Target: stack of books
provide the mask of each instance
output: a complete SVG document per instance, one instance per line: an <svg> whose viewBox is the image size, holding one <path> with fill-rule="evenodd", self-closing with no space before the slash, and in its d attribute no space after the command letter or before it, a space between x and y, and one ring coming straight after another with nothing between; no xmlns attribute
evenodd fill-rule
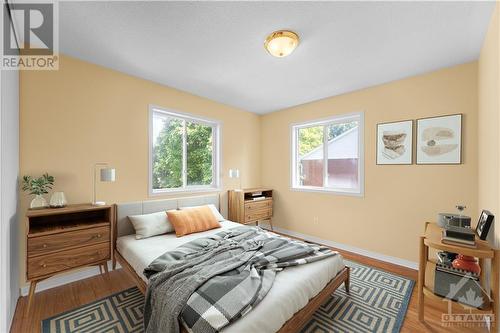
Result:
<svg viewBox="0 0 500 333"><path fill-rule="evenodd" d="M454 245L458 245L472 248L476 248L475 233L471 228L452 226L447 226L443 231L442 238L442 242L446 244Z"/></svg>

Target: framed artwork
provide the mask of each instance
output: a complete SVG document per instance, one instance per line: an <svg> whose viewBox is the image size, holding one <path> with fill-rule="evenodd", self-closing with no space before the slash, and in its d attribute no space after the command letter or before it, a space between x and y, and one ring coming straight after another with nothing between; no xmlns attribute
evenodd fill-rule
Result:
<svg viewBox="0 0 500 333"><path fill-rule="evenodd" d="M377 124L377 156L376 165L389 165L412 164L413 160L413 120L408 120L404 121Z"/></svg>
<svg viewBox="0 0 500 333"><path fill-rule="evenodd" d="M476 231L481 240L485 240L487 237L490 228L493 221L494 217L489 211L485 210L483 210L477 224Z"/></svg>
<svg viewBox="0 0 500 333"><path fill-rule="evenodd" d="M442 116L437 117L417 119L417 143L416 148L417 164L461 164L462 136L462 114Z"/></svg>

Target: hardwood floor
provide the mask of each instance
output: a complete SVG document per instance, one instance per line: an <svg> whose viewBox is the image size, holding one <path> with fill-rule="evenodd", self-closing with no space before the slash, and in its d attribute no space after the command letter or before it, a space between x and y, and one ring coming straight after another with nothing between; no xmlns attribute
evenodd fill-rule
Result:
<svg viewBox="0 0 500 333"><path fill-rule="evenodd" d="M24 297L19 299L11 330L14 333L39 333L41 326L41 320L54 315L91 302L95 300L128 288L135 285L122 269L109 272L109 275L100 275L48 290L40 292L35 295L35 301L31 312L27 317L24 313L28 298ZM401 332L487 332L487 328L461 328L457 327L447 328L441 326L441 315L445 309L439 304L432 304L426 301L425 317L427 322L423 323L418 321L416 287L412 295L408 310ZM417 276L417 271L343 251L339 251L345 258L375 267L416 280Z"/></svg>
<svg viewBox="0 0 500 333"><path fill-rule="evenodd" d="M11 329L11 333L38 333L41 329L41 320L71 309L78 307L109 295L134 286L133 281L128 278L124 271L120 270L110 271L108 276L104 275L100 275L89 278L51 289L36 293L33 306L30 314L26 317L25 308L27 304L27 297L21 297L18 302Z"/></svg>

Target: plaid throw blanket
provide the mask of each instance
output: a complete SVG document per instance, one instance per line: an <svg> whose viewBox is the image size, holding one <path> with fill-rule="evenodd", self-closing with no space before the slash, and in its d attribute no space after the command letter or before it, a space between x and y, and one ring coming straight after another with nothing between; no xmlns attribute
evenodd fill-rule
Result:
<svg viewBox="0 0 500 333"><path fill-rule="evenodd" d="M291 239L267 232L257 227L242 226L226 230L209 237L199 238L164 254L151 263L143 272L149 279L144 311L144 324L146 333L163 332L179 332L179 317L193 333L209 333L218 332L223 328L252 310L264 297L272 286L276 273L285 268L319 260L337 254L328 248Z"/></svg>

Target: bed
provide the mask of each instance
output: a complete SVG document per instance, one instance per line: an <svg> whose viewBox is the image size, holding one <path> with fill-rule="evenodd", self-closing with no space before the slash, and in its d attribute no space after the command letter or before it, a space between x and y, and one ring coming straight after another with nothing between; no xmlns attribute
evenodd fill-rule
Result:
<svg viewBox="0 0 500 333"><path fill-rule="evenodd" d="M312 263L288 268L278 274L271 289L267 295L250 313L223 329L226 333L247 332L294 332L300 330L308 321L316 309L344 282L347 292L349 288L349 268L344 265L341 254ZM128 215L134 215L151 213L184 207L213 204L219 209L219 194L212 194L203 196L134 202L117 204L115 208L116 215L114 221L114 247L113 266L118 261L124 269L135 282L139 289L144 293L147 287L147 279L142 272L154 259L166 252L199 237L205 237L230 228L242 225L228 220L222 221L220 228L176 238L175 233L161 235L139 240L135 239L135 232L128 219Z"/></svg>

